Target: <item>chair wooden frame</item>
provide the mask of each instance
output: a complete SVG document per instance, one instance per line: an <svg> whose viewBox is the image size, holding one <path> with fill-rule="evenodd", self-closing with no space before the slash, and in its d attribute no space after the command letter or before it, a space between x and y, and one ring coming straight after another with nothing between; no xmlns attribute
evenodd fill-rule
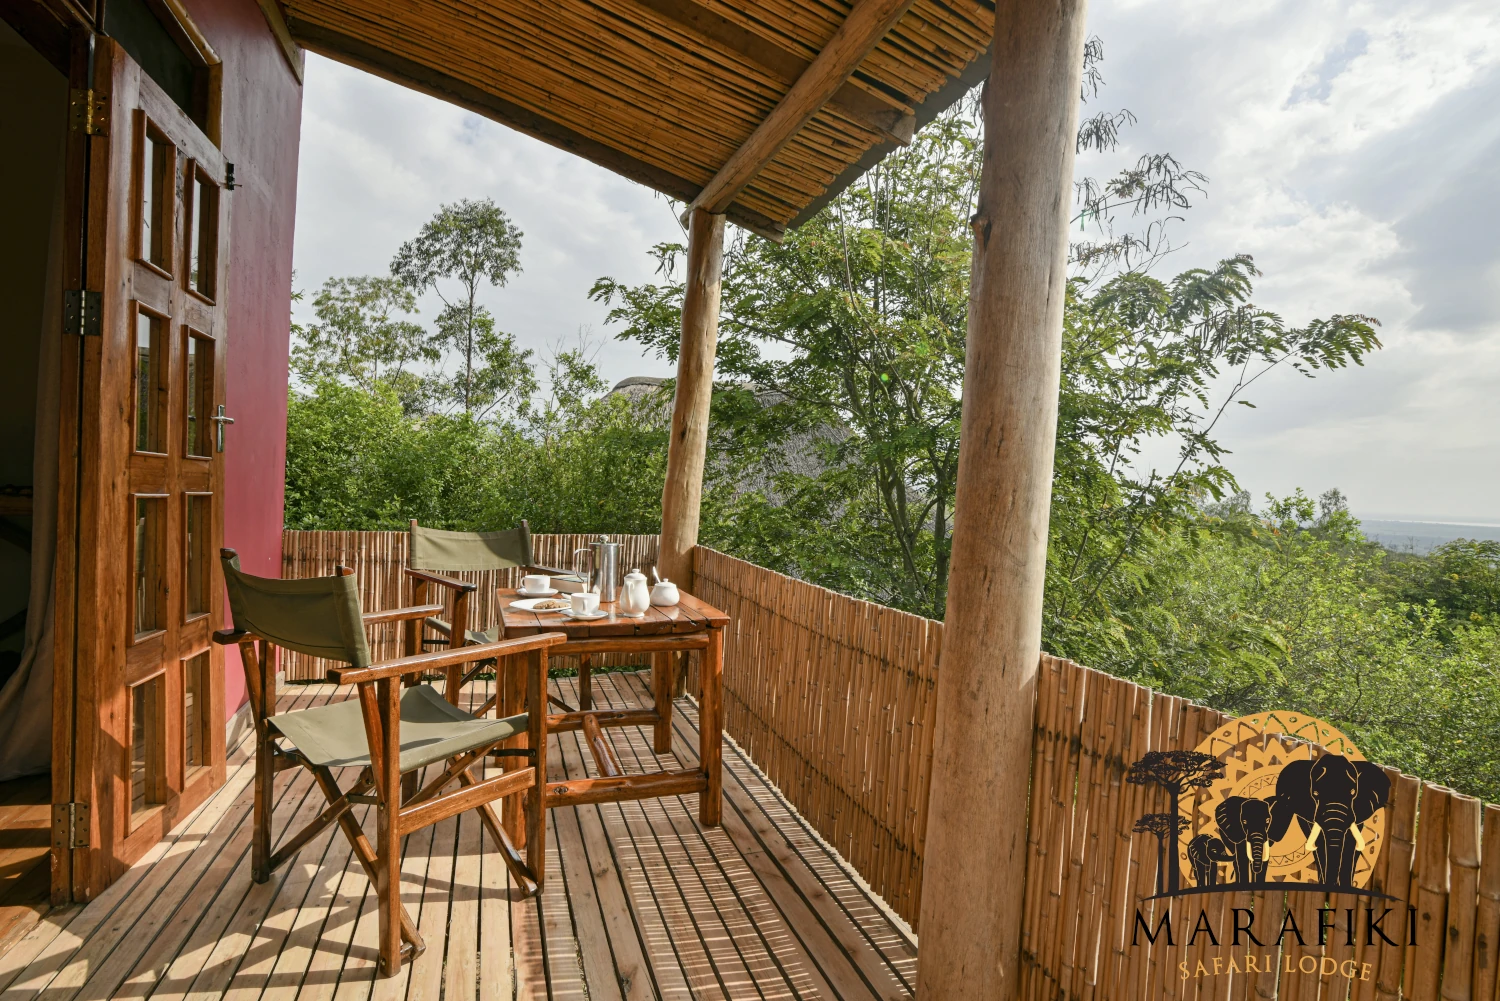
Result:
<svg viewBox="0 0 1500 1001"><path fill-rule="evenodd" d="M267 721L276 713L275 644L253 633L231 629L214 632L215 643L238 646L244 668L256 738L252 847L252 878L260 883L330 825L338 823L375 888L378 901L380 966L386 976L399 972L403 959L413 959L426 945L400 900L400 846L402 837L470 809L477 811L513 878L528 896L540 891L545 876L546 688L548 648L567 641L561 633L551 633L412 655L365 667L334 667L327 672L330 682L356 685L371 761L351 788L340 789L330 767L312 764L299 750L279 747L280 736ZM451 677L469 662L525 656L527 731L523 748L518 734L452 757L441 774L407 796L403 794L400 767L400 684L442 669ZM274 774L299 765L310 770L329 804L318 817L272 852L271 810ZM423 619L440 611L442 606L418 606L363 614L364 625L401 622L409 646ZM497 799L524 794L525 825L513 825L514 842L491 805ZM354 803L371 803L378 807L376 846L372 846L351 811ZM496 778L476 779L468 769L487 756L502 757L509 769ZM497 701L492 698L474 715L483 716ZM342 566L336 571L347 576L354 570ZM443 792L457 780L459 789Z"/></svg>

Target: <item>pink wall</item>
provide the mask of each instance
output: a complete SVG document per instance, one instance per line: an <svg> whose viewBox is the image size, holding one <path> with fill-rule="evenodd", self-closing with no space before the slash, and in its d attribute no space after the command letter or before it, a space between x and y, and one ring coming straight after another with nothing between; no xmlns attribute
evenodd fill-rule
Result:
<svg viewBox="0 0 1500 1001"><path fill-rule="evenodd" d="M189 12L223 61L222 122L224 155L235 167L236 188L228 197L230 207L226 413L237 421L225 434L225 545L239 550L243 569L253 574L280 577L287 401L291 279L302 90L255 0L188 0ZM226 711L231 715L245 700L245 685L237 648L229 647L225 657Z"/></svg>

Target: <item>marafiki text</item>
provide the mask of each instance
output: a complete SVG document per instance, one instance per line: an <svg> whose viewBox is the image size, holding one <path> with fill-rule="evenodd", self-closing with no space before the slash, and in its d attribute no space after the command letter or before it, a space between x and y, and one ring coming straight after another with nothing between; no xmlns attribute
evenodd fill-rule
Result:
<svg viewBox="0 0 1500 1001"><path fill-rule="evenodd" d="M1365 913L1365 945L1375 945L1377 937L1387 945L1397 945L1401 935L1401 927L1391 927L1385 922L1395 911L1391 908L1381 908L1377 918L1375 908L1344 908L1344 929L1338 927L1338 908L1326 906L1317 912L1317 945L1328 945L1329 933L1344 930L1344 945L1355 945L1355 910L1363 909ZM1273 941L1268 934L1264 942L1256 933L1256 913L1245 905L1232 909L1235 920L1235 937L1230 944L1279 945L1290 935L1299 940L1297 945L1308 945L1295 914L1289 908ZM1140 937L1145 933L1148 944L1155 945L1161 936L1166 936L1168 946L1179 944L1172 932L1172 908L1166 908L1154 929L1140 910L1136 910L1136 928L1131 934L1130 945L1140 945ZM1200 935L1206 935L1213 946L1221 943L1207 912L1200 907L1199 917L1187 937L1187 945L1196 945ZM1416 945L1416 907L1408 906L1406 917L1406 945Z"/></svg>

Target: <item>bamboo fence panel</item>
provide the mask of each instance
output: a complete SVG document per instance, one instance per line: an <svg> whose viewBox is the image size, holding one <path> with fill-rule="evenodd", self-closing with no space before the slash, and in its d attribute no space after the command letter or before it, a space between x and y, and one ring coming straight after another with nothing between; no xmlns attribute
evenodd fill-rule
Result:
<svg viewBox="0 0 1500 1001"><path fill-rule="evenodd" d="M282 577L295 578L329 575L339 564L354 568L364 608L369 611L401 607L412 603L412 587L402 570L407 564L408 532L396 531L287 531L283 533ZM498 621L497 587L518 587L519 570L451 573L452 577L480 584L470 599L470 628L485 630ZM541 565L571 569L573 552L600 537L596 534L537 534L533 536L534 557ZM608 540L623 543L622 558L626 570L655 564L658 542L657 535L607 535ZM327 661L283 649L281 665L288 681L322 681L326 677ZM400 656L398 626L391 624L371 629L371 654L377 661ZM619 666L637 661L622 655L603 654L594 657L596 667ZM452 594L445 589L433 588L428 600L443 600L446 618L452 615ZM576 657L554 658L556 668L576 668Z"/></svg>
<svg viewBox="0 0 1500 1001"><path fill-rule="evenodd" d="M1369 887L1394 899L1303 893L1229 893L1177 899L1188 914L1173 913L1174 945L1161 935L1153 945L1137 926L1136 911L1153 932L1167 908L1154 899L1158 848L1155 837L1131 831L1140 814L1173 809L1164 790L1125 783L1126 770L1148 750L1191 750L1227 716L1044 654L1040 668L1033 749L1022 938L1021 997L1029 999L1180 999L1184 1001L1383 1001L1400 997L1438 1001L1500 1001L1495 954L1500 925L1500 807L1483 807L1478 801L1391 769L1385 845ZM1267 946L1233 948L1235 908L1254 908L1254 924ZM1366 934L1364 907L1392 908L1383 928L1394 944ZM1289 913L1308 940L1301 946L1289 933L1281 950L1265 929L1279 929ZM1326 945L1317 944L1321 908L1333 911ZM1195 977L1200 960L1211 974L1217 958L1223 973ZM1206 932L1190 939L1201 906ZM1205 814L1195 810L1195 826L1185 832L1179 852ZM1246 951L1255 954L1254 970L1243 963ZM1240 968L1226 968L1232 953ZM1420 945L1409 944L1413 927Z"/></svg>
<svg viewBox="0 0 1500 1001"><path fill-rule="evenodd" d="M845 596L700 547L695 552L695 595L727 612L724 678L725 732L732 736L817 831L908 922L916 924L928 785L931 769L934 692L942 623Z"/></svg>

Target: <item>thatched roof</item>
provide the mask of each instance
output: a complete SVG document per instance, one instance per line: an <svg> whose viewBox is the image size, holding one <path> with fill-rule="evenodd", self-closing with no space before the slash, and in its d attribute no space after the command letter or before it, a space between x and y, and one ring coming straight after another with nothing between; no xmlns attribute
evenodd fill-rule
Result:
<svg viewBox="0 0 1500 1001"><path fill-rule="evenodd" d="M294 39L310 49L469 108L682 200L691 201L767 117L840 28L852 6L844 0L279 0ZM985 76L994 3L971 0L915 0L833 95L736 197L726 211L731 221L775 237L814 214L829 198Z"/></svg>

